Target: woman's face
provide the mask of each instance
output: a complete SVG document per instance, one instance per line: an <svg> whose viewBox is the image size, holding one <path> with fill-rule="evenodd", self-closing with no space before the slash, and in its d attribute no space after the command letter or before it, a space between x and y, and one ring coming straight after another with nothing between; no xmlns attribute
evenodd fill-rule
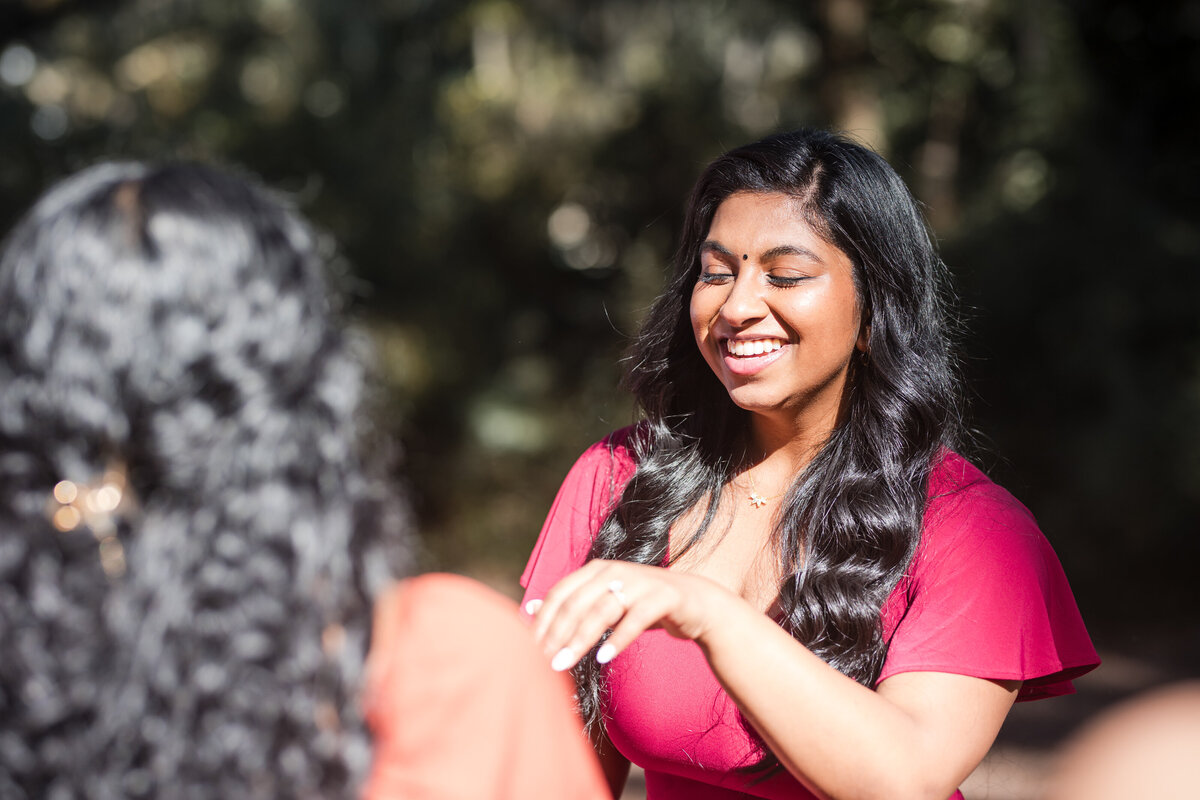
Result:
<svg viewBox="0 0 1200 800"><path fill-rule="evenodd" d="M807 420L832 424L836 419L855 347L865 349L867 338L854 285L851 260L845 253L816 234L794 199L778 193L735 193L720 204L700 250L700 272L691 296L690 315L697 346L735 404L749 411L768 415L789 414L802 424Z"/></svg>

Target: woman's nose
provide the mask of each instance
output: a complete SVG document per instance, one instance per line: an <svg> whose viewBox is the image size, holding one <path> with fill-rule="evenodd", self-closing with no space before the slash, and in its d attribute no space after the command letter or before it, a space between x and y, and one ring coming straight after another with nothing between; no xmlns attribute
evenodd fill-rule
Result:
<svg viewBox="0 0 1200 800"><path fill-rule="evenodd" d="M735 278L729 294L722 305L720 313L727 323L736 328L744 327L764 317L768 312L764 294L765 286L753 270L744 270Z"/></svg>

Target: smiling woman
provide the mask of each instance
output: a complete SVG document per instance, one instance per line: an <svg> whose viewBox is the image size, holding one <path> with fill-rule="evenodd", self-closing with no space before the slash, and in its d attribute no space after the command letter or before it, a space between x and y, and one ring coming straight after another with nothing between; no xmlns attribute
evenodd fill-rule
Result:
<svg viewBox="0 0 1200 800"><path fill-rule="evenodd" d="M856 294L851 261L841 250L821 239L805 220L796 201L780 193L736 193L720 204L701 249L700 270L690 301L690 317L699 350L738 408L777 417L784 425L829 429L835 421L853 353L866 351L867 334ZM743 250L758 253L752 260L748 252L739 260L732 252ZM788 421L800 412L805 418Z"/></svg>
<svg viewBox="0 0 1200 800"><path fill-rule="evenodd" d="M521 580L544 654L556 669L574 668L585 718L617 795L632 761L645 768L648 798L948 797L985 755L1014 700L1060 695L1098 662L1058 561L1027 510L954 451L961 426L960 395L950 348L945 271L908 189L882 158L841 136L798 130L736 149L712 162L693 190L672 278L634 344L626 380L645 418L590 448L569 472Z"/></svg>

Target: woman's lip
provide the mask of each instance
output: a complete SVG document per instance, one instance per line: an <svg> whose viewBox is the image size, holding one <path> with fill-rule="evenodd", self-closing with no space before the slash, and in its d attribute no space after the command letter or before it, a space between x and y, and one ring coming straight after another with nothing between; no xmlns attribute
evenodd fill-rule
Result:
<svg viewBox="0 0 1200 800"><path fill-rule="evenodd" d="M790 346L786 343L782 346L771 352L759 355L738 357L729 354L726 349L723 353L722 357L726 368L730 373L738 375L753 375L780 358Z"/></svg>

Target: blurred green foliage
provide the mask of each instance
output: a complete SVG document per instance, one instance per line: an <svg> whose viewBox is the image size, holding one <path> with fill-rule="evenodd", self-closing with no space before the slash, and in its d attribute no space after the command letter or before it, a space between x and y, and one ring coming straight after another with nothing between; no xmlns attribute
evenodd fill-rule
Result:
<svg viewBox="0 0 1200 800"><path fill-rule="evenodd" d="M385 425L405 443L404 479L413 489L432 566L470 571L510 590L561 477L580 449L633 415L618 387L620 352L660 284L689 185L709 157L779 128L813 125L842 127L885 153L922 199L958 278L972 332L965 344L979 427L989 442L981 461L1033 509L1061 554L1088 614L1118 619L1194 620L1188 587L1200 546L1200 165L1196 153L1200 107L1200 1L1093 0L823 0L810 4L758 0L1 0L0 22L0 222L6 227L52 179L101 157L196 157L244 165L287 193L340 244L354 305L374 333L386 386Z"/></svg>

